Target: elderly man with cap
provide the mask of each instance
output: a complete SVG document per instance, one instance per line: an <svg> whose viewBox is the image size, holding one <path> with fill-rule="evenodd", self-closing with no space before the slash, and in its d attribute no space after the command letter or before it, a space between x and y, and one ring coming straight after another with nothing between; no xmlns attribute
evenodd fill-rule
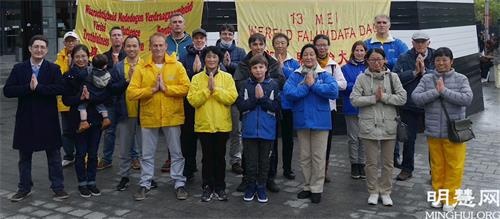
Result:
<svg viewBox="0 0 500 219"><path fill-rule="evenodd" d="M63 104L61 96L57 96L57 104L58 110L61 114L62 134L62 144L64 152L64 156L62 162L62 166L65 167L70 165L74 163L74 159L75 143L74 134L71 128L69 117L69 107ZM75 45L79 44L79 37L74 31L70 31L65 33L63 38L64 42L64 47L57 55L56 59L55 64L59 66L62 74L64 74L69 71L72 64L72 60L71 53Z"/></svg>
<svg viewBox="0 0 500 219"><path fill-rule="evenodd" d="M417 31L412 36L412 44L413 48L399 56L398 60L393 70L393 72L397 73L403 86L407 93L407 103L401 108L400 113L403 122L405 122L408 126L408 140L404 142L403 151L403 160L401 166L401 171L396 180L404 181L412 177L412 173L414 168L414 161L415 143L417 131L423 129L424 110L416 105L410 97L413 91L419 83L423 75L434 69L433 59L435 50L429 47L430 41L430 37L425 32ZM395 153L399 154L399 148L395 148Z"/></svg>

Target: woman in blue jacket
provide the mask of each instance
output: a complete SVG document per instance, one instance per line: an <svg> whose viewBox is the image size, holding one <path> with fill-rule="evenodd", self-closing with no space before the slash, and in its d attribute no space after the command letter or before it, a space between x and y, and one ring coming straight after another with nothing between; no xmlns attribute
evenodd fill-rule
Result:
<svg viewBox="0 0 500 219"><path fill-rule="evenodd" d="M346 90L340 92L340 95L343 96L343 112L345 116L348 140L350 162L351 164L351 176L353 179L366 178L364 169L365 163L364 149L358 137L359 132L358 117L359 109L353 106L349 98L358 75L363 73L367 67L365 57L367 50L367 48L363 41L356 41L351 48L351 53L349 62L342 67L342 72L347 82L347 86Z"/></svg>
<svg viewBox="0 0 500 219"><path fill-rule="evenodd" d="M299 192L297 196L300 199L310 198L312 203L319 203L321 200L325 175L325 158L328 132L332 127L329 100L338 98L338 85L334 78L320 67L317 60L318 51L313 44L306 44L301 50L302 66L290 75L284 86L284 91L286 98L292 102L292 109L293 113L294 127L297 132L300 151L300 164L305 181L303 191Z"/></svg>

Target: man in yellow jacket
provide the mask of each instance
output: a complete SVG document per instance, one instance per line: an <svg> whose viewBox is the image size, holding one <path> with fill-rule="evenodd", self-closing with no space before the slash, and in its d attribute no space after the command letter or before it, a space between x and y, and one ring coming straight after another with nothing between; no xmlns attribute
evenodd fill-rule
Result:
<svg viewBox="0 0 500 219"><path fill-rule="evenodd" d="M75 141L73 136L74 134L74 130L71 130L69 115L69 107L63 104L61 96L57 96L57 102L58 110L61 115L62 133L62 137L63 149L65 154L62 161L62 166L65 167L71 165L74 161ZM65 34L63 39L64 41L64 48L57 54L57 58L55 64L59 66L62 74L64 74L69 71L72 63L71 54L73 49L79 42L79 37L74 31L70 31Z"/></svg>
<svg viewBox="0 0 500 219"><path fill-rule="evenodd" d="M170 175L175 182L176 195L178 200L186 200L188 195L185 189L185 183L186 179L183 175L185 161L182 155L180 141L180 127L184 122L184 115L183 98L187 95L190 84L189 79L184 68L181 63L177 61L175 52L171 55L166 54L166 47L165 36L160 33L154 33L149 40L150 44L151 56L146 59L143 66L137 69L133 75L127 90L126 96L130 100L139 100L140 104L140 110L139 114L142 136L142 151L140 188L134 196L135 200L139 201L146 198L146 193L151 189L151 183L154 173L154 157L158 141L159 131L163 132L166 138L172 161Z"/></svg>

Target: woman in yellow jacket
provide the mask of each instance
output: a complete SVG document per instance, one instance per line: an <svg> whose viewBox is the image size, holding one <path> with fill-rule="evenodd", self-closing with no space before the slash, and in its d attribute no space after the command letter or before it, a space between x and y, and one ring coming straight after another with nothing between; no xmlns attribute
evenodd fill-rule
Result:
<svg viewBox="0 0 500 219"><path fill-rule="evenodd" d="M62 161L62 166L65 167L75 162L75 145L74 130L71 129L69 112L70 107L63 104L61 96L57 96L57 102L58 110L61 115L62 133L62 137L63 149L65 154ZM72 64L71 53L73 49L79 42L79 37L74 31L70 31L66 33L65 32L63 40L64 42L64 47L57 55L56 61L54 63L59 66L62 74L64 74L69 71Z"/></svg>
<svg viewBox="0 0 500 219"><path fill-rule="evenodd" d="M193 76L187 98L189 102L195 109L195 125L194 129L200 140L202 147L202 168L203 192L201 200L205 202L210 201L213 196L221 201L227 201L227 196L225 192L225 157L226 143L229 137L229 133L232 129L231 110L231 106L235 101L238 95L233 78L230 74L222 71L218 68L220 63L223 59L223 55L219 48L214 46L209 46L203 50L201 59L205 62L205 70Z"/></svg>
<svg viewBox="0 0 500 219"><path fill-rule="evenodd" d="M185 183L186 179L183 175L184 164L185 162L181 152L180 137L180 127L184 122L184 115L183 98L187 95L189 88L189 79L184 68L181 63L177 61L175 53L170 56L165 53L166 49L165 36L160 33L155 33L150 38L150 48L152 55L144 61L144 65L139 67L133 75L127 90L126 96L130 100L139 100L139 104L140 108L139 112L142 140L142 148L141 171L140 189L134 196L135 200L139 201L146 198L146 194L151 187L151 183L154 173L154 157L158 141L159 131L163 132L166 138L172 161L170 172L170 176L175 182L176 195L177 199L182 200L187 199L188 194L185 189Z"/></svg>

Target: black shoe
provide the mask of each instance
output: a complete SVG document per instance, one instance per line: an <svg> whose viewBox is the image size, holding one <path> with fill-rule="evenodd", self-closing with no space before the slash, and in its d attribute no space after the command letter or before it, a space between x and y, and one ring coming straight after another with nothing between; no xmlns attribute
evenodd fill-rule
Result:
<svg viewBox="0 0 500 219"><path fill-rule="evenodd" d="M316 203L316 204L321 202L321 193L311 193L310 198L312 203Z"/></svg>
<svg viewBox="0 0 500 219"><path fill-rule="evenodd" d="M203 192L201 197L201 201L204 202L209 202L211 199L213 194L213 190L207 185L205 187L204 185Z"/></svg>
<svg viewBox="0 0 500 219"><path fill-rule="evenodd" d="M150 189L154 189L158 188L158 184L153 180L151 180L150 187Z"/></svg>
<svg viewBox="0 0 500 219"><path fill-rule="evenodd" d="M58 200L65 199L69 198L69 194L67 193L63 190L58 190L60 191L54 191L55 194L54 194L53 198Z"/></svg>
<svg viewBox="0 0 500 219"><path fill-rule="evenodd" d="M122 177L119 183L116 188L118 192L119 191L123 191L127 189L129 182L129 178L127 177Z"/></svg>
<svg viewBox="0 0 500 219"><path fill-rule="evenodd" d="M31 195L32 192L31 191L27 192L19 192L19 191L10 198L11 202L18 202L26 198Z"/></svg>
<svg viewBox="0 0 500 219"><path fill-rule="evenodd" d="M242 182L240 183L236 189L236 191L241 192L245 192L248 183L246 181L244 176L242 179Z"/></svg>
<svg viewBox="0 0 500 219"><path fill-rule="evenodd" d="M360 178L362 179L366 179L366 175L365 171L364 167L365 169L365 164L359 164L359 168Z"/></svg>
<svg viewBox="0 0 500 219"><path fill-rule="evenodd" d="M285 171L283 174L284 177L290 180L294 180L296 177L295 173L292 171Z"/></svg>
<svg viewBox="0 0 500 219"><path fill-rule="evenodd" d="M228 201L228 199L227 194L226 194L224 189L219 189L221 190L216 190L215 193L214 193L219 201Z"/></svg>
<svg viewBox="0 0 500 219"><path fill-rule="evenodd" d="M305 199L310 197L312 193L309 191L302 191L298 193L297 196L298 199Z"/></svg>
<svg viewBox="0 0 500 219"><path fill-rule="evenodd" d="M267 184L267 189L271 192L276 193L280 191L280 189L278 185L274 182L274 179L268 179Z"/></svg>
<svg viewBox="0 0 500 219"><path fill-rule="evenodd" d="M351 164L351 177L354 179L359 179L360 177L360 164Z"/></svg>
<svg viewBox="0 0 500 219"><path fill-rule="evenodd" d="M91 197L91 193L87 187L88 186L79 186L78 189L80 193L81 198L82 197L87 198Z"/></svg>
<svg viewBox="0 0 500 219"><path fill-rule="evenodd" d="M87 186L87 188L90 192L92 196L100 196L101 194L100 190L95 186L97 185L90 185L92 186Z"/></svg>
<svg viewBox="0 0 500 219"><path fill-rule="evenodd" d="M243 174L244 170L241 166L240 163L236 162L238 163L234 163L232 166L232 170L234 173L240 175L238 174Z"/></svg>

